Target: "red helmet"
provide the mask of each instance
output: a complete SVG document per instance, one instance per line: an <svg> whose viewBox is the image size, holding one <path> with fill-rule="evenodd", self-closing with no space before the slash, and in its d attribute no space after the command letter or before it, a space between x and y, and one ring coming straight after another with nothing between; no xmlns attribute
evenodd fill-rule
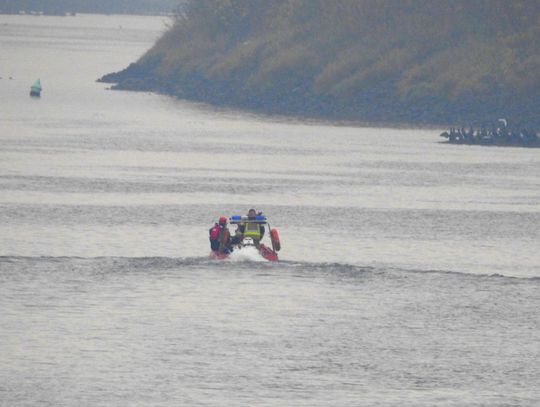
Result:
<svg viewBox="0 0 540 407"><path fill-rule="evenodd" d="M221 216L219 219L219 224L223 224L221 225L227 224L227 218L225 216Z"/></svg>

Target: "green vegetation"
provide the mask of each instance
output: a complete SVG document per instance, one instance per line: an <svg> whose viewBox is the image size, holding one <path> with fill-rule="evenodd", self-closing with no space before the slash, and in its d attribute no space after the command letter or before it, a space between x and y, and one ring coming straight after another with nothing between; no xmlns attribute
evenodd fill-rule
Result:
<svg viewBox="0 0 540 407"><path fill-rule="evenodd" d="M540 124L540 5L539 0L461 0L445 1L421 0L193 0L177 13L175 24L140 60L122 72L104 77L105 81L118 82L118 88L156 90L190 99L280 113L385 122L443 123L479 123L506 117L512 121L536 126Z"/></svg>

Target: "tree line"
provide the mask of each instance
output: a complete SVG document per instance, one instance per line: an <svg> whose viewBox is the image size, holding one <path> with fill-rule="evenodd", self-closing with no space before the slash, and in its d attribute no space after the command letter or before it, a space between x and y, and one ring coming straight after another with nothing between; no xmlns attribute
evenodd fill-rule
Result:
<svg viewBox="0 0 540 407"><path fill-rule="evenodd" d="M21 12L29 13L33 12L37 13L52 14L81 13L116 14L137 14L160 13L171 13L181 4L181 0L49 0L45 1L41 0L0 0L0 13L13 14L17 14Z"/></svg>

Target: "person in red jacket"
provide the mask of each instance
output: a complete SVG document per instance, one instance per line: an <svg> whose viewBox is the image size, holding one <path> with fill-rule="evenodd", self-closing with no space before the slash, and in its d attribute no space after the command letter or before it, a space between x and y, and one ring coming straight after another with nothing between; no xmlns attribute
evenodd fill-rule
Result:
<svg viewBox="0 0 540 407"><path fill-rule="evenodd" d="M217 252L224 253L228 253L229 247L230 234L227 227L227 218L224 216L220 216L218 223L215 223L213 227L209 229L209 235L211 250Z"/></svg>

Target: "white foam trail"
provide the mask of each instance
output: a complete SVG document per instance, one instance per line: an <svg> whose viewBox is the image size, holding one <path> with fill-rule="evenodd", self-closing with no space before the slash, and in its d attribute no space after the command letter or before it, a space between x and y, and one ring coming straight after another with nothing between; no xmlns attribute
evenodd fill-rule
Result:
<svg viewBox="0 0 540 407"><path fill-rule="evenodd" d="M256 262L262 262L266 261L260 254L258 250L254 247L244 247L239 249L235 249L229 256L229 260L235 262L243 262L247 261Z"/></svg>

